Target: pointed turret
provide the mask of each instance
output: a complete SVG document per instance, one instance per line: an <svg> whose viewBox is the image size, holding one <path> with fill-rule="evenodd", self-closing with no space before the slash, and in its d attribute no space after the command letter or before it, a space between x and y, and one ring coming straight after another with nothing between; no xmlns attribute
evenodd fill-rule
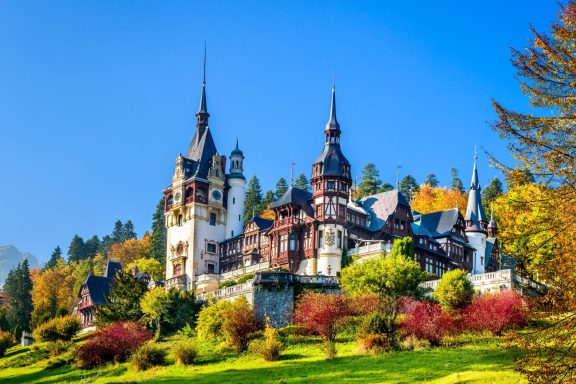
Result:
<svg viewBox="0 0 576 384"><path fill-rule="evenodd" d="M335 133L339 138L340 132L340 126L337 120L336 113L336 105L335 86L333 81L332 88L332 93L330 113L329 119L326 125L326 130L327 143L330 137L336 137ZM332 133L332 135L329 134Z"/></svg>
<svg viewBox="0 0 576 384"><path fill-rule="evenodd" d="M206 46L205 44L204 60L203 73L203 77L201 95L199 109L196 115L197 121L196 127L202 135L204 128L208 125L208 121L209 115L207 108L206 91Z"/></svg>
<svg viewBox="0 0 576 384"><path fill-rule="evenodd" d="M475 150L472 178L469 192L467 208L465 220L466 220L466 232L486 232L487 222L481 199L481 187L479 181L477 169L477 160L478 156Z"/></svg>
<svg viewBox="0 0 576 384"><path fill-rule="evenodd" d="M491 218L487 228L488 230L488 236L491 237L496 237L498 229L497 224L494 218L494 211L492 207L491 209Z"/></svg>

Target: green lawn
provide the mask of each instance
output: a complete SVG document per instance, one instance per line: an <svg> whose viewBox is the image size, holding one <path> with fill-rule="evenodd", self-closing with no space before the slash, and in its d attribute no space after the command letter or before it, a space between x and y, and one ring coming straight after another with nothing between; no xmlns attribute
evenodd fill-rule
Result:
<svg viewBox="0 0 576 384"><path fill-rule="evenodd" d="M48 360L42 360L32 365L20 368L0 368L0 382L5 383L158 383L378 383L412 383L416 382L437 383L525 383L522 377L513 370L513 359L520 351L500 348L498 338L480 338L470 344L456 348L438 348L420 351L407 351L376 355L358 355L355 343L351 341L338 343L338 357L331 361L325 361L315 340L306 339L299 342L292 342L284 352L282 360L275 362L265 362L250 353L239 355L216 353L210 349L204 349L197 365L186 367L173 365L155 368L145 372L132 372L126 364L112 365L92 371L81 370L66 366L51 369L47 367ZM10 350L6 357L0 360L0 365L11 359L21 358L30 352L29 348L16 347Z"/></svg>

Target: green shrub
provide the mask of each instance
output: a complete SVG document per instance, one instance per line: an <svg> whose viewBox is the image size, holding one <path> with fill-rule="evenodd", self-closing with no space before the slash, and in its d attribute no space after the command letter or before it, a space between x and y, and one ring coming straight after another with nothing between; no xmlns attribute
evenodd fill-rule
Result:
<svg viewBox="0 0 576 384"><path fill-rule="evenodd" d="M245 283L245 282L254 278L255 274L253 271L252 273L248 273L242 276L237 280L237 284L240 284Z"/></svg>
<svg viewBox="0 0 576 384"><path fill-rule="evenodd" d="M330 360L334 359L337 353L336 346L335 342L330 340L325 339L321 345L320 349L323 351L325 356L326 360Z"/></svg>
<svg viewBox="0 0 576 384"><path fill-rule="evenodd" d="M71 341L58 340L56 341L47 342L46 349L50 355L54 357L60 355L65 352L66 352L70 349L72 345Z"/></svg>
<svg viewBox="0 0 576 384"><path fill-rule="evenodd" d="M0 368L19 368L29 366L36 363L49 358L49 352L44 348L40 348L36 349L32 349L27 353L21 353L17 355L10 359L0 360Z"/></svg>
<svg viewBox="0 0 576 384"><path fill-rule="evenodd" d="M74 361L74 357L72 354L68 354L70 355L60 356L49 360L47 364L47 369L54 369L59 368L63 366L70 365L72 365Z"/></svg>
<svg viewBox="0 0 576 384"><path fill-rule="evenodd" d="M441 278L434 292L434 296L443 308L448 310L453 309L464 309L471 303L474 295L474 290L472 284L468 278L466 272L460 269L455 269L444 274Z"/></svg>
<svg viewBox="0 0 576 384"><path fill-rule="evenodd" d="M285 337L302 336L308 334L308 332L305 327L304 327L297 325L288 325L278 329L278 334L282 337L287 338Z"/></svg>
<svg viewBox="0 0 576 384"><path fill-rule="evenodd" d="M225 281L220 284L220 288L223 288L233 286L238 284L238 282L234 280L227 280L229 281Z"/></svg>
<svg viewBox="0 0 576 384"><path fill-rule="evenodd" d="M400 342L400 348L403 350L407 350L411 351L412 350L416 351L421 350L428 349L432 346L428 340L420 339L413 335L409 335Z"/></svg>
<svg viewBox="0 0 576 384"><path fill-rule="evenodd" d="M141 371L146 370L152 367L166 365L166 359L167 353L164 348L154 344L144 344L139 348L135 351L130 360L130 365L133 369L137 371Z"/></svg>
<svg viewBox="0 0 576 384"><path fill-rule="evenodd" d="M4 356L7 350L8 349L16 344L16 341L13 335L9 332L0 330L0 357Z"/></svg>
<svg viewBox="0 0 576 384"><path fill-rule="evenodd" d="M173 351L177 364L184 365L189 365L193 364L198 354L197 349L191 339L186 338L178 341L173 347Z"/></svg>
<svg viewBox="0 0 576 384"><path fill-rule="evenodd" d="M266 361L274 361L279 359L280 355L283 345L280 339L278 331L272 327L267 324L264 334L265 340L255 340L250 343L250 351L260 357Z"/></svg>
<svg viewBox="0 0 576 384"><path fill-rule="evenodd" d="M62 317L54 318L38 326L33 333L33 337L38 341L45 341L70 340L81 330L81 325L77 317L67 316Z"/></svg>
<svg viewBox="0 0 576 384"><path fill-rule="evenodd" d="M204 341L214 342L222 340L222 334L221 330L223 321L224 311L231 306L230 302L222 300L211 304L203 308L199 313L196 325L196 332L199 340Z"/></svg>
<svg viewBox="0 0 576 384"><path fill-rule="evenodd" d="M191 338L195 336L195 332L193 328L190 324L191 323L187 323L182 329L178 331L178 334L184 337Z"/></svg>

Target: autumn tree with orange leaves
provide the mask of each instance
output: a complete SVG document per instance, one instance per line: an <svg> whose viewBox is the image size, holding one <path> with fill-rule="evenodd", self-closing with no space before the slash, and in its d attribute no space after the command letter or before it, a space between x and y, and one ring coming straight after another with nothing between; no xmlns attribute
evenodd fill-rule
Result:
<svg viewBox="0 0 576 384"><path fill-rule="evenodd" d="M445 187L433 187L427 184L423 184L418 191L414 193L414 198L411 206L413 210L422 213L427 213L451 209L458 206L462 214L465 214L465 210L467 205L467 196L457 189L449 189Z"/></svg>

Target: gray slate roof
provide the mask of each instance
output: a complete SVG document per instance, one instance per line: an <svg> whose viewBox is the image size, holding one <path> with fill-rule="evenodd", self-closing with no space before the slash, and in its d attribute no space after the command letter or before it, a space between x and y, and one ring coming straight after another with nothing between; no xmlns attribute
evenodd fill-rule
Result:
<svg viewBox="0 0 576 384"><path fill-rule="evenodd" d="M274 221L274 220L265 219L260 217L253 217L253 218L249 220L249 222L253 222L257 225L260 230L265 230L269 228L273 225Z"/></svg>
<svg viewBox="0 0 576 384"><path fill-rule="evenodd" d="M114 280L105 276L101 276L89 275L83 284L87 286L89 293L91 299L93 303L99 305L106 304L105 297L110 293L110 287Z"/></svg>
<svg viewBox="0 0 576 384"><path fill-rule="evenodd" d="M302 207L309 216L313 217L313 211L310 202L312 199L312 195L311 193L296 187L291 187L286 191L284 195L277 200L271 204L271 208L276 208L280 207L284 205L292 204L296 204Z"/></svg>
<svg viewBox="0 0 576 384"><path fill-rule="evenodd" d="M113 278L117 271L123 270L120 262L113 261L108 259L106 269L103 276L109 278Z"/></svg>
<svg viewBox="0 0 576 384"><path fill-rule="evenodd" d="M207 179L212 157L217 154L217 150L209 128L209 127L201 128L196 128L196 132L193 138L186 156L189 161L186 163L190 169L189 174L188 171L186 177L195 177L203 179Z"/></svg>
<svg viewBox="0 0 576 384"><path fill-rule="evenodd" d="M418 221L411 223L411 227L414 234L416 235L432 237L442 237L450 234L459 217L461 216L457 208L425 214L421 214Z"/></svg>
<svg viewBox="0 0 576 384"><path fill-rule="evenodd" d="M467 209L465 218L468 223L466 230L469 231L483 231L481 222L487 223L486 217L481 200L481 187L479 182L477 168L475 159L473 170L471 183L469 191Z"/></svg>
<svg viewBox="0 0 576 384"><path fill-rule="evenodd" d="M398 206L401 205L410 208L409 204L405 197L397 190L393 190L384 192L362 198L359 202L369 215L370 217L370 223L369 230L376 231L382 229L390 215L392 215Z"/></svg>

